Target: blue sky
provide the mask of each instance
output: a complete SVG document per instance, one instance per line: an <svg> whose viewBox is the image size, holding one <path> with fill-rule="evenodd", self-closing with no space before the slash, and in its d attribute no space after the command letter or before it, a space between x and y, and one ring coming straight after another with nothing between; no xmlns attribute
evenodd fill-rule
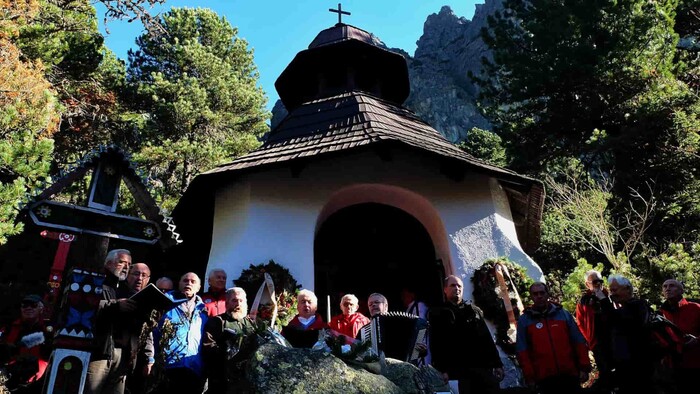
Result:
<svg viewBox="0 0 700 394"><path fill-rule="evenodd" d="M275 80L298 52L307 48L318 32L337 23L337 14L329 12L328 8L337 8L338 1L312 0L281 1L277 0L167 0L164 7L153 9L154 13L166 11L172 7L210 8L228 20L232 25L238 28L238 36L246 40L254 51L254 58L260 74L259 82L268 96L268 108L271 109L278 97L274 87ZM476 3L483 3L483 0L345 0L341 7L353 14L349 16L343 16L343 22L374 33L388 46L401 48L412 54L423 31L423 25L428 15L439 11L443 5L449 5L456 15L472 19ZM128 48L135 47L135 39L142 31L142 26L138 22L108 21L109 33L106 37L106 45L121 58L126 60ZM98 6L98 19L103 32L103 9Z"/></svg>

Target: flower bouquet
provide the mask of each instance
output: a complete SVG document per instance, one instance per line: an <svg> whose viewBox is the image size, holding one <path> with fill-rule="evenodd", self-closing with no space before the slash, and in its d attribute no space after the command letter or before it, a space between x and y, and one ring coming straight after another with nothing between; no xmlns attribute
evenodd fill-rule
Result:
<svg viewBox="0 0 700 394"><path fill-rule="evenodd" d="M270 327L274 327L275 330L279 331L293 319L297 312L297 300L295 294L289 294L286 290L274 298L274 303L272 300L268 300L259 304L257 310L257 317L264 321Z"/></svg>

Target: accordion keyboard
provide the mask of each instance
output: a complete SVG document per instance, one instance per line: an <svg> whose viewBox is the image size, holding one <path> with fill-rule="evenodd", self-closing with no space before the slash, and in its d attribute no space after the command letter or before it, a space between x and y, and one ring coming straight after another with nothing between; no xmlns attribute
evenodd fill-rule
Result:
<svg viewBox="0 0 700 394"><path fill-rule="evenodd" d="M372 349L378 353L381 352L387 357L410 362L416 362L419 358L418 352L415 348L416 343L425 343L428 327L428 323L426 320L414 315L403 312L389 312L384 314L374 316L370 325L366 326L370 329L369 337L372 342ZM364 340L365 334L362 335Z"/></svg>

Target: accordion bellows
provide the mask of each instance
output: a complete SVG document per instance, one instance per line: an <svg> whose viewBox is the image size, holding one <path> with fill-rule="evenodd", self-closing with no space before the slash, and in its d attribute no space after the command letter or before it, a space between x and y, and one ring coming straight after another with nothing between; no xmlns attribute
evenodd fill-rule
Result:
<svg viewBox="0 0 700 394"><path fill-rule="evenodd" d="M384 357L392 358L408 362L416 363L419 358L418 353L415 349L416 343L425 343L428 329L428 323L426 320L414 315L403 312L390 312L372 317L370 323L361 329L361 337L363 341L371 340L373 353L380 355L383 353Z"/></svg>

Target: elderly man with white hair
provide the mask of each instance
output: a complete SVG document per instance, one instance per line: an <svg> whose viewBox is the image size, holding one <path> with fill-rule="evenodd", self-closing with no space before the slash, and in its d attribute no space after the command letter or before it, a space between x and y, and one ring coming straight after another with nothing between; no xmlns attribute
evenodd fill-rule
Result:
<svg viewBox="0 0 700 394"><path fill-rule="evenodd" d="M202 294L202 299L206 306L209 316L212 317L217 316L226 311L226 289L227 275L224 269L216 268L210 271L208 277L208 284L209 286L208 291Z"/></svg>
<svg viewBox="0 0 700 394"><path fill-rule="evenodd" d="M138 341L138 334L134 342L132 327L136 319L134 313L138 306L136 302L126 297L119 297L118 288L126 280L132 260L130 251L125 249L115 249L108 252L104 262L103 269L105 277L102 287L101 298L96 315L92 348L84 392L88 394L111 393L124 393L126 377L130 369L132 356L135 351L133 343Z"/></svg>
<svg viewBox="0 0 700 394"><path fill-rule="evenodd" d="M346 294L341 299L340 306L342 313L333 317L329 323L329 328L341 334L352 338L356 338L357 334L362 327L370 322L369 318L358 312L359 302L356 296L352 294Z"/></svg>
<svg viewBox="0 0 700 394"><path fill-rule="evenodd" d="M649 342L649 333L646 327L646 323L649 319L651 310L647 302L634 296L634 287L628 278L619 274L615 274L608 277L609 292L611 296L597 295L601 302L601 306L609 324L610 336L610 367L615 369L615 382L619 390L618 394L626 394L649 393L653 385L652 377L655 369L655 360Z"/></svg>
<svg viewBox="0 0 700 394"><path fill-rule="evenodd" d="M203 346L203 355L208 376L208 393L242 392L248 392L250 388L246 387L243 377L244 363L254 349L255 333L265 328L264 322L259 319L253 320L248 315L247 295L241 287L234 287L226 290L226 312L210 319L205 326L205 336Z"/></svg>
<svg viewBox="0 0 700 394"><path fill-rule="evenodd" d="M321 315L317 313L317 305L318 301L316 296L312 291L305 289L301 289L297 295L297 309L298 313L282 330L282 335L289 341L291 345L297 348L311 348L318 339L318 331L328 326L322 319Z"/></svg>

